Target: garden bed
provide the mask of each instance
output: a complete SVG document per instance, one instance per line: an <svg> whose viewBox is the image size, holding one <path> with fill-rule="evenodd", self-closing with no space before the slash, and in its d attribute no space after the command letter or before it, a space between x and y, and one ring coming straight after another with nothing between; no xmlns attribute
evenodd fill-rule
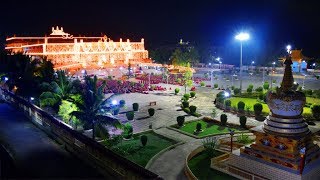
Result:
<svg viewBox="0 0 320 180"><path fill-rule="evenodd" d="M221 179L226 180L230 179L231 180L235 179L234 177L217 170L210 168L211 160L211 158L204 150L193 157L189 160L188 165L189 168L192 172L194 176L195 176L199 179ZM220 151L216 151L215 156L218 156L222 154Z"/></svg>
<svg viewBox="0 0 320 180"><path fill-rule="evenodd" d="M172 129L192 137L197 138L203 138L208 136L224 134L229 134L229 129L235 130L235 133L246 132L248 132L248 129L252 128L254 126L249 126L248 125L246 129L240 127L240 125L233 124L229 123L225 126L220 125L220 121L214 120L206 121L202 119L197 119L199 120L195 120L184 123L185 124L181 127L180 128L177 124L173 125L172 125L170 129ZM202 132L195 134L194 133L197 123L200 123L202 127Z"/></svg>
<svg viewBox="0 0 320 180"><path fill-rule="evenodd" d="M164 149L169 147L177 143L176 141L167 138L157 134L152 131L145 131L147 132L137 133L139 134L134 134L132 139L130 140L123 140L116 144L111 147L115 152L135 163L141 165L139 166L145 167L149 161L154 156ZM145 135L149 138L148 139L146 146L143 147L140 141L140 137L141 135Z"/></svg>

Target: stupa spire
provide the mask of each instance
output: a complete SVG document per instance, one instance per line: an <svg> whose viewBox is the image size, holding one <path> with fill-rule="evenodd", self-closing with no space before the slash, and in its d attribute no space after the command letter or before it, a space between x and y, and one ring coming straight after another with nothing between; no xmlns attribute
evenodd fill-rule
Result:
<svg viewBox="0 0 320 180"><path fill-rule="evenodd" d="M288 91L292 89L294 81L292 73L291 63L292 64L291 56L289 55L287 55L285 62L284 61L285 67L283 79L281 85L281 90L284 91Z"/></svg>

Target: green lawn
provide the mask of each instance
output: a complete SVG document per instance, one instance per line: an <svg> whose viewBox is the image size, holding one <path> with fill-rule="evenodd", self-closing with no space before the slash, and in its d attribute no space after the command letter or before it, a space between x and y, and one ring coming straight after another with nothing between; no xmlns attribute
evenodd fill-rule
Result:
<svg viewBox="0 0 320 180"><path fill-rule="evenodd" d="M238 106L237 105L239 101L243 101L246 105L247 107L247 105L251 106L251 111L253 111L253 105L260 102L256 99L249 98L233 97L232 97L228 99L232 100L231 101L231 107L236 106ZM310 103L320 103L320 99L313 98L307 97L307 102ZM263 113L265 113L269 114L270 110L267 105L268 104L261 103L263 107ZM310 114L312 113L310 108L306 107L304 107L303 110L303 114Z"/></svg>
<svg viewBox="0 0 320 180"><path fill-rule="evenodd" d="M203 131L198 134L197 136L200 137L222 133L229 133L228 127L218 125L214 123L209 123L202 120L196 120L198 121L193 121L189 123L185 123L183 127L182 127L178 129L188 133L193 134L194 134L194 130L196 129L196 125L197 123L201 123ZM230 128L238 132L242 130L239 128L240 129Z"/></svg>
<svg viewBox="0 0 320 180"><path fill-rule="evenodd" d="M192 158L188 163L188 165L193 174L200 180L205 179L229 180L230 178L230 180L237 179L233 177L220 171L215 170L211 168L210 167L211 159L208 155L208 153L202 152ZM217 156L222 154L218 153L217 152Z"/></svg>
<svg viewBox="0 0 320 180"><path fill-rule="evenodd" d="M151 131L145 133L133 135L133 139L131 140L124 140L114 147L117 147L122 150L124 150L128 153L122 154L122 155L128 159L142 166L143 167L145 167L149 160L155 155L162 150L176 143L175 141L171 140L168 139L158 135ZM141 145L140 138L141 135L146 135L148 138L147 145L144 147Z"/></svg>

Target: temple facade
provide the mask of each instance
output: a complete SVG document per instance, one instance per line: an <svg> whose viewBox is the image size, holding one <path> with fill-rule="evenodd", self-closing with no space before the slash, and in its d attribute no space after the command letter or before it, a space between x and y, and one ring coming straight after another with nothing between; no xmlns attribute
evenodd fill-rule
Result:
<svg viewBox="0 0 320 180"><path fill-rule="evenodd" d="M56 69L79 68L83 67L88 68L99 68L117 65L124 65L129 63L134 64L149 63L153 62L148 57L148 52L144 46L144 38L139 42L131 42L128 38L125 42L120 39L117 43L106 36L98 37L75 37L68 33L64 32L63 28L55 27L57 28L52 27L52 32L50 36L38 37L11 37L6 39L6 50L12 53L21 53L32 56L47 57L47 59L51 60Z"/></svg>

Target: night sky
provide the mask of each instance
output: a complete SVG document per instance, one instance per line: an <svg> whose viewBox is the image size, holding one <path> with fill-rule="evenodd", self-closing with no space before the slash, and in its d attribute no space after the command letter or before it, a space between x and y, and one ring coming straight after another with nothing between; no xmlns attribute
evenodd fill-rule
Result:
<svg viewBox="0 0 320 180"><path fill-rule="evenodd" d="M180 38L195 44L209 44L213 46L221 46L236 50L229 53L238 53L239 43L234 39L234 35L242 30L250 32L251 38L245 45L246 51L255 52L255 59L264 51L272 50L284 51L285 46L289 43L295 48L302 49L305 55L311 57L320 57L320 7L319 2L308 0L303 1L285 0L254 0L250 1L226 0L183 0L159 0L137 1L117 0L85 0L70 1L66 0L38 1L17 1L1 1L0 12L1 17L0 28L1 43L3 44L6 36L16 35L41 35L50 34L51 26L63 26L66 32L75 35L98 35L105 34L112 39L118 41L120 37L124 39L128 38L138 41L144 37L147 48L153 48L163 45L178 42Z"/></svg>

